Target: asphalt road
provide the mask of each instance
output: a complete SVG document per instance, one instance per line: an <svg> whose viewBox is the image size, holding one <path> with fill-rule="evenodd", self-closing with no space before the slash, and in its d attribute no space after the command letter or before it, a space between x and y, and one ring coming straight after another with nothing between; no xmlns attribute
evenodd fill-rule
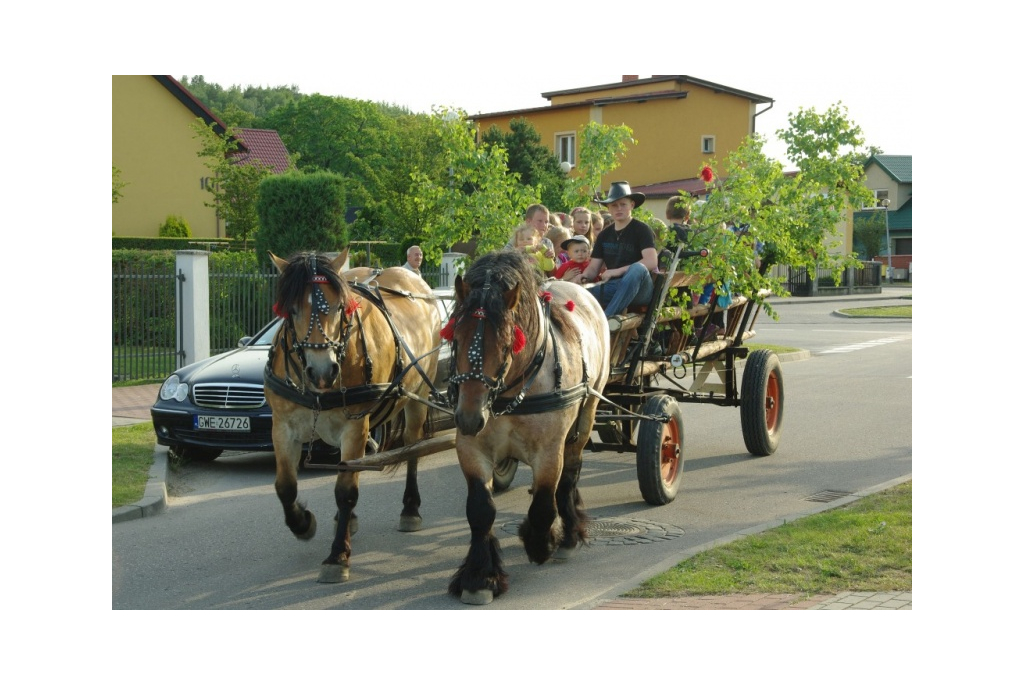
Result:
<svg viewBox="0 0 1024 685"><path fill-rule="evenodd" d="M113 526L113 609L431 609L478 610L587 608L618 594L677 562L693 549L774 520L798 517L822 507L821 500L862 490L911 474L911 322L840 318L831 314L837 304L812 301L780 305L780 321L759 320L757 342L791 345L811 350L810 359L783 363L785 391L784 426L780 449L771 457L753 458L744 449L738 409L684 404L686 462L683 481L676 501L660 508L644 504L636 482L635 455L605 452L587 455L580 486L588 512L594 518L592 543L567 562L530 565L514 532L529 506L529 469L521 467L511 490L496 497L498 513L495 525L510 576L511 590L486 607L467 607L445 593L449 578L467 552L469 533L465 517L465 484L452 450L420 460L423 530L411 534L396 531L404 474L363 473L358 510L361 529L354 538L351 580L334 586L316 583L319 564L329 549L334 477L327 471L302 473L299 493L319 519L320 531L309 543L296 540L285 527L273 486L273 454L232 452L209 464L193 465L173 475L167 512Z"/></svg>

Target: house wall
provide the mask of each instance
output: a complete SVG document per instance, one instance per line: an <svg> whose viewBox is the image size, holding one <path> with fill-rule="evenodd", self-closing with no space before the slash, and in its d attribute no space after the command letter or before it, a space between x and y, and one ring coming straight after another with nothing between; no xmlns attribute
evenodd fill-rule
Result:
<svg viewBox="0 0 1024 685"><path fill-rule="evenodd" d="M525 117L540 133L542 143L554 150L556 134L576 130L578 156L580 131L590 121L612 126L625 124L631 128L637 144L628 146L620 167L602 179L602 186L606 188L611 181L626 180L634 187L671 180L697 177L703 164L714 160L719 164L751 133L755 105L745 98L712 90L692 84L683 84L687 97L659 99L594 106L588 104L551 110L533 110L523 113L508 113L496 116L475 116L482 132L494 124L507 133L511 119ZM584 97L590 99L607 95L619 97L647 92L666 90L669 86L663 83L656 88L649 85L552 98L552 105L567 104ZM715 135L715 154L703 154L700 141L704 135ZM678 90L681 84L671 84Z"/></svg>
<svg viewBox="0 0 1024 685"><path fill-rule="evenodd" d="M200 185L209 172L197 155L199 144L189 126L197 117L154 78L148 75L114 76L112 81L112 164L121 170L121 180L129 184L122 189L123 198L112 208L113 234L120 236L155 236L168 215L175 214L186 218L195 237L223 237L223 226L219 230L214 210L204 205L212 196Z"/></svg>

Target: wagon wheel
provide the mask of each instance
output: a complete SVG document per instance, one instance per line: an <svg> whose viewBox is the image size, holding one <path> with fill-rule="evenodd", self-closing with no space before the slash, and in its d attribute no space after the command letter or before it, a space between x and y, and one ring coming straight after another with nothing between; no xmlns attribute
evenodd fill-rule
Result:
<svg viewBox="0 0 1024 685"><path fill-rule="evenodd" d="M664 423L653 420L640 420L637 441L637 474L641 493L648 504L663 505L673 501L680 485L683 469L683 449L684 437L682 413L678 403L669 395L654 395L644 403L641 414L654 416L667 415L670 420Z"/></svg>
<svg viewBox="0 0 1024 685"><path fill-rule="evenodd" d="M756 456L768 456L775 452L778 446L782 426L784 394L781 364L777 356L771 350L754 350L746 362L743 372L741 402L741 424L745 444L749 452Z"/></svg>
<svg viewBox="0 0 1024 685"><path fill-rule="evenodd" d="M493 483L492 488L494 493L498 493L506 491L510 486L516 474L519 462L511 457L507 457L495 465L493 471Z"/></svg>

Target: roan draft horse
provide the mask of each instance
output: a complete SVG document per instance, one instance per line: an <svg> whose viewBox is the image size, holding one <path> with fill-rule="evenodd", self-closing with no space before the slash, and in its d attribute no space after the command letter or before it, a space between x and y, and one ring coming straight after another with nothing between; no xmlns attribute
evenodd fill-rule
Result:
<svg viewBox="0 0 1024 685"><path fill-rule="evenodd" d="M436 372L440 322L429 287L419 276L401 267L386 268L369 285L351 284L345 279L356 271L370 273L369 269L338 273L347 258L348 249L332 261L322 254L302 253L285 260L270 254L280 273L275 312L285 320L274 340L265 372L265 393L273 415L272 433L276 462L275 489L284 511L286 525L300 540L310 540L316 532L316 518L297 498L297 468L304 444L318 438L340 449L341 463L363 457L372 428L404 412L403 444L409 445L421 440L428 409L425 404L407 399L407 394L424 395ZM341 582L348 579L358 491L358 471L341 471L333 489L338 511L337 526L329 555L322 563L318 582ZM416 460L407 461L407 475L399 530L419 530L421 522Z"/></svg>
<svg viewBox="0 0 1024 685"><path fill-rule="evenodd" d="M586 538L586 517L578 487L583 450L591 433L599 399L609 374L609 328L598 301L579 286L565 281L542 282L536 267L519 251L506 250L480 257L455 284L456 307L441 337L451 342L453 367L448 401L455 404L456 444L458 459L468 486L466 513L472 536L467 557L450 582L448 591L468 604L487 604L508 589L508 574L503 570L499 543L492 530L496 514L492 476L495 465L510 457L531 467L533 475L532 502L518 532L530 561L541 564L553 556L566 559Z"/></svg>

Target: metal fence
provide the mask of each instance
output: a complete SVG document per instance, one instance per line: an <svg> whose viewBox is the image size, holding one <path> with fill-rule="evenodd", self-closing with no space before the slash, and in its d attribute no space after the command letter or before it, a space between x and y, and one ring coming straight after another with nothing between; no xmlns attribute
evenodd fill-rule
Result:
<svg viewBox="0 0 1024 685"><path fill-rule="evenodd" d="M877 291L881 286L881 264L877 262L865 261L860 269L845 269L841 272L838 284L836 283L833 270L819 267L814 270L814 276L807 267L794 267L783 265L773 265L770 276L781 278L787 290L794 296L808 296L832 294L852 294L859 291Z"/></svg>
<svg viewBox="0 0 1024 685"><path fill-rule="evenodd" d="M257 273L244 273L217 271L211 266L209 277L210 307L210 353L215 355L237 347L240 338L254 334L271 319L278 272L271 264Z"/></svg>
<svg viewBox="0 0 1024 685"><path fill-rule="evenodd" d="M183 323L176 318L176 301L180 294L183 275L175 273L174 261L163 263L153 260L146 267L113 264L112 308L113 316L112 372L113 382L146 380L161 381L183 364L184 354L179 336ZM210 354L218 354L237 347L240 337L254 334L271 320L278 273L272 265L255 272L241 273L237 271L219 270L211 263L209 272L210 322ZM422 270L423 277L434 289L453 286L447 265Z"/></svg>
<svg viewBox="0 0 1024 685"><path fill-rule="evenodd" d="M122 264L112 266L112 296L112 369L114 382L144 379L161 379L178 367L175 310L177 277L173 262L166 264L150 264L144 274L139 268Z"/></svg>

